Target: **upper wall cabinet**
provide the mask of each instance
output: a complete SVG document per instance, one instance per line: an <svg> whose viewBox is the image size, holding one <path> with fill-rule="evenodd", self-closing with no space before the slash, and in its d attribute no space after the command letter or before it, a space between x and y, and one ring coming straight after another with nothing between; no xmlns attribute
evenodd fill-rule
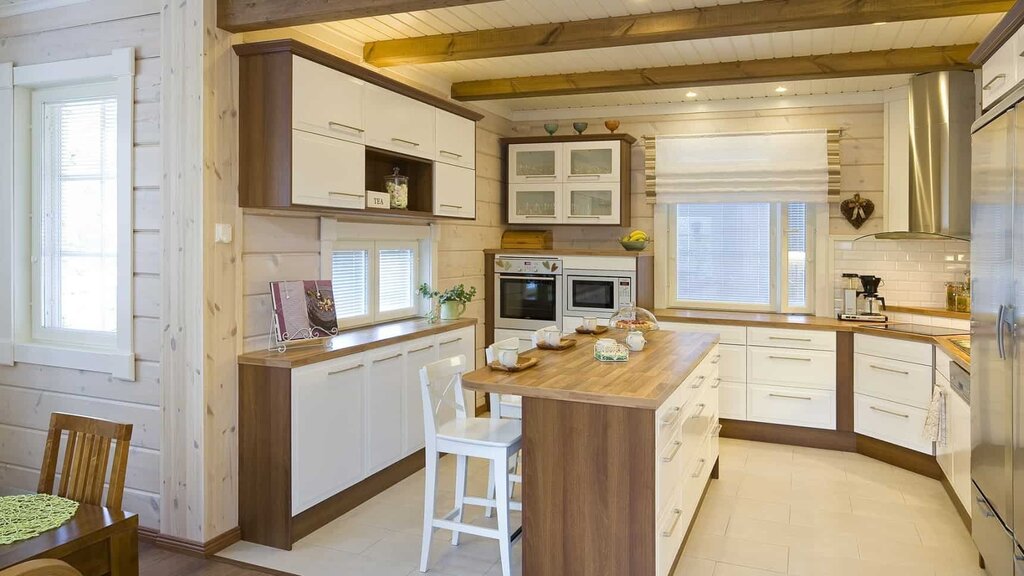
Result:
<svg viewBox="0 0 1024 576"><path fill-rule="evenodd" d="M981 65L981 102L983 110L988 110L1017 87L1024 79L1024 26L1024 12L1017 6L1006 14L980 43L970 57L971 62L976 65Z"/></svg>
<svg viewBox="0 0 1024 576"><path fill-rule="evenodd" d="M450 102L412 88L357 65L290 39L238 45L234 48L239 57L239 207L258 208L380 212L395 216L475 218L475 122L483 116ZM385 179L397 167L409 179L408 208L403 210L366 209L366 191L384 191Z"/></svg>
<svg viewBox="0 0 1024 576"><path fill-rule="evenodd" d="M575 136L512 138L502 140L507 166L505 189L508 223L515 224L629 225L630 220L630 194L631 146L636 140L625 133Z"/></svg>

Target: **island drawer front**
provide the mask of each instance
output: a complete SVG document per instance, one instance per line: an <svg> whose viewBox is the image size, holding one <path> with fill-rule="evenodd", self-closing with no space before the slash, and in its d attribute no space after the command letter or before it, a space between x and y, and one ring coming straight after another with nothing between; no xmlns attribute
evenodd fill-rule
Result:
<svg viewBox="0 0 1024 576"><path fill-rule="evenodd" d="M687 390L680 386L672 395L655 413L656 448L660 451L680 428L685 419L689 407Z"/></svg>
<svg viewBox="0 0 1024 576"><path fill-rule="evenodd" d="M687 414L686 419L682 426L682 456L684 464L688 466L702 454L704 441L714 422L718 421L718 389L708 388L700 397L699 401L695 402Z"/></svg>
<svg viewBox="0 0 1024 576"><path fill-rule="evenodd" d="M718 348L718 357L717 364L720 376L723 380L731 382L747 382L747 359L746 346L739 345L721 344Z"/></svg>
<svg viewBox="0 0 1024 576"><path fill-rule="evenodd" d="M743 326L720 325L689 322L669 321L660 321L658 326L662 329L678 332L695 332L715 334L719 335L721 344L727 344L744 346L747 342L747 328Z"/></svg>
<svg viewBox="0 0 1024 576"><path fill-rule="evenodd" d="M933 443L923 437L924 422L927 414L926 410L920 409L857 393L855 397L855 432L927 454L933 454Z"/></svg>
<svg viewBox="0 0 1024 576"><path fill-rule="evenodd" d="M687 514L683 504L684 492L689 488L682 483L672 494L669 503L657 518L655 539L656 545L656 563L658 576L670 576L670 572L678 551L683 541L691 514Z"/></svg>
<svg viewBox="0 0 1024 576"><path fill-rule="evenodd" d="M683 431L680 427L674 433L667 444L658 451L656 464L657 472L657 505L656 510L664 510L669 500L674 494L683 478L684 463L683 438Z"/></svg>
<svg viewBox="0 0 1024 576"><path fill-rule="evenodd" d="M880 337L857 333L855 337L855 352L875 356L930 366L933 364L933 345L925 343L914 342L892 338Z"/></svg>
<svg viewBox="0 0 1024 576"><path fill-rule="evenodd" d="M835 430L836 396L834 391L753 384L748 384L747 419L753 421Z"/></svg>
<svg viewBox="0 0 1024 576"><path fill-rule="evenodd" d="M725 418L739 420L747 420L747 384L742 382L738 383L734 382L722 381L719 387L720 417Z"/></svg>
<svg viewBox="0 0 1024 576"><path fill-rule="evenodd" d="M836 351L836 336L834 332L814 330L765 328L748 328L748 346L766 346L799 349Z"/></svg>
<svg viewBox="0 0 1024 576"><path fill-rule="evenodd" d="M749 373L748 381L752 383L812 388L827 390L835 390L836 382L836 364L835 353L830 351L758 347L747 348Z"/></svg>
<svg viewBox="0 0 1024 576"><path fill-rule="evenodd" d="M923 365L871 356L859 353L855 354L854 369L855 392L924 409L928 408L931 400L933 384L933 369Z"/></svg>

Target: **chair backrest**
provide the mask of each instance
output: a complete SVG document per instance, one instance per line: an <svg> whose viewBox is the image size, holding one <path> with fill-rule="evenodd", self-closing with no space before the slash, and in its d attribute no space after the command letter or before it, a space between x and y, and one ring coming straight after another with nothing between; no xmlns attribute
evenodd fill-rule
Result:
<svg viewBox="0 0 1024 576"><path fill-rule="evenodd" d="M485 349L485 361L489 364L495 360L496 356L496 349L501 348L516 346L514 347L519 348L519 340L516 336L499 341L496 341Z"/></svg>
<svg viewBox="0 0 1024 576"><path fill-rule="evenodd" d="M66 430L68 438L64 453L60 481L56 495L87 504L99 505L121 510L129 446L133 428L131 424L123 424L101 419L62 413L52 413L38 487L38 493L53 494L62 435ZM101 502L107 475L111 444L115 441L115 446L106 502Z"/></svg>
<svg viewBox="0 0 1024 576"><path fill-rule="evenodd" d="M467 368L467 361L463 354L428 364L420 370L421 390L423 401L425 436L428 447L432 449L437 430L445 423L453 419L465 419L467 415L461 377Z"/></svg>
<svg viewBox="0 0 1024 576"><path fill-rule="evenodd" d="M41 559L24 562L0 571L0 576L82 576L82 573L70 565L63 561L54 559Z"/></svg>

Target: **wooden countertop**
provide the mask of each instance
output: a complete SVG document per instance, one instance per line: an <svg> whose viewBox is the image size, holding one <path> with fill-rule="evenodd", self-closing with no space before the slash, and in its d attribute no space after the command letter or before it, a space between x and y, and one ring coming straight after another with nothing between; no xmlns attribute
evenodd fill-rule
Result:
<svg viewBox="0 0 1024 576"><path fill-rule="evenodd" d="M714 311L673 309L656 309L651 311L660 322L680 321L703 324L770 327L775 328L828 330L840 332L853 332L861 323L846 321L841 321L835 318L809 315L802 315L771 313Z"/></svg>
<svg viewBox="0 0 1024 576"><path fill-rule="evenodd" d="M886 312L895 313L905 313L964 320L970 320L970 312L961 312L949 311L945 309L935 308L890 305L886 307Z"/></svg>
<svg viewBox="0 0 1024 576"><path fill-rule="evenodd" d="M635 408L656 409L665 401L697 366L718 341L717 335L656 331L647 334L648 343L642 352L631 353L629 361L621 363L602 363L593 357L594 336L576 335L577 346L564 351L531 350L520 356L539 358L538 366L517 373L511 373L493 370L486 366L463 376L463 383L466 389L541 398Z"/></svg>
<svg viewBox="0 0 1024 576"><path fill-rule="evenodd" d="M963 350L952 343L952 339L957 338L963 338L963 336L941 336L934 339L936 344L942 351L959 364L963 368L969 372L971 362L970 355Z"/></svg>
<svg viewBox="0 0 1024 576"><path fill-rule="evenodd" d="M650 251L633 252L622 249L616 250L567 249L526 249L511 248L507 249L485 249L484 254L525 255L533 255L554 257L559 256L593 256L616 257L632 257L636 258L643 257L653 257L654 253Z"/></svg>
<svg viewBox="0 0 1024 576"><path fill-rule="evenodd" d="M349 330L329 339L324 340L322 345L295 345L284 352L260 350L238 356L238 364L283 368L290 369L390 345L431 335L450 331L477 324L477 319L471 318L430 323L424 318L415 318Z"/></svg>

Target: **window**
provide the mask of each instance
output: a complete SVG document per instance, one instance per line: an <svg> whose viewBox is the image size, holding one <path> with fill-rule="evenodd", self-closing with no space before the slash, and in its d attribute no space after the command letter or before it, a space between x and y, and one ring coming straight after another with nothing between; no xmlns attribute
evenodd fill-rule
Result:
<svg viewBox="0 0 1024 576"><path fill-rule="evenodd" d="M682 307L755 310L789 312L809 312L813 306L812 274L808 273L810 258L808 249L813 243L812 210L806 204L750 203L726 203L722 204L676 204L672 213L671 254L675 261L669 271L671 305Z"/></svg>
<svg viewBox="0 0 1024 576"><path fill-rule="evenodd" d="M349 327L416 315L418 310L416 290L419 283L418 243L414 241L377 241L373 242L335 242L331 256L331 273L339 325L343 327Z"/></svg>

